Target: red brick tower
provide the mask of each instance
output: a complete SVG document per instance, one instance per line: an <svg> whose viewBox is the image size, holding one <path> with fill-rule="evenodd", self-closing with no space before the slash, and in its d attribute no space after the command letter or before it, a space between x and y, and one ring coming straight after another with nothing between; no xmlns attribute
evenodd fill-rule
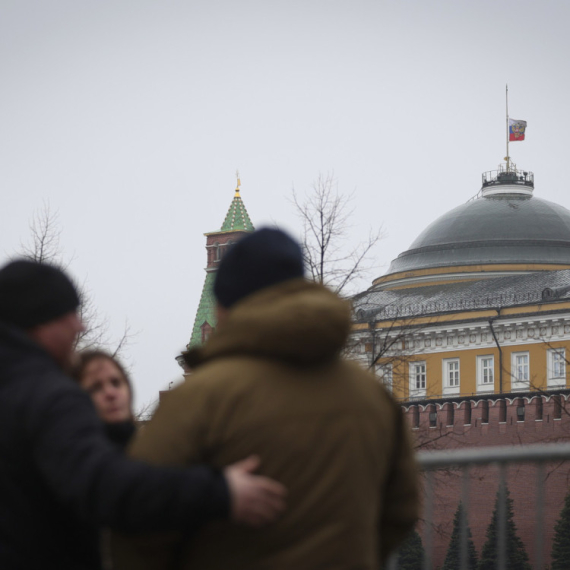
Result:
<svg viewBox="0 0 570 570"><path fill-rule="evenodd" d="M220 230L213 232L206 233L206 249L207 255L206 276L190 340L187 346L187 350L197 347L204 343L215 328L217 323L216 310L216 303L213 292L213 286L217 269L220 261L228 247L255 229L250 219L240 195L240 180L238 176L235 194ZM181 355L176 360L181 363Z"/></svg>

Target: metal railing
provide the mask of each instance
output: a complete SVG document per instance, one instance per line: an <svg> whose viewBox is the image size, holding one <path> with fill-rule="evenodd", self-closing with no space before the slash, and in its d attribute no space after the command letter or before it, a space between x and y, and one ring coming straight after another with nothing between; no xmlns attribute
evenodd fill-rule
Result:
<svg viewBox="0 0 570 570"><path fill-rule="evenodd" d="M440 451L422 451L417 454L419 465L426 475L426 490L424 508L425 531L424 535L425 545L424 550L425 554L423 570L433 570L433 560L434 472L443 469L458 469L462 471L461 490L462 515L460 521L460 566L462 570L468 568L468 532L469 506L469 470L473 466L497 465L499 472L499 487L497 520L498 524L497 545L497 570L505 570L507 563L506 557L507 523L506 478L507 467L512 464L531 463L536 464L536 497L535 544L534 567L542 570L544 566L544 505L545 463L570 459L570 443L544 444L490 447ZM388 565L389 570L397 568L396 554L391 559Z"/></svg>
<svg viewBox="0 0 570 570"><path fill-rule="evenodd" d="M528 171L519 170L514 163L510 162L510 166L503 165L501 164L497 170L485 172L482 175L482 184L483 188L494 185L507 184L523 185L527 186L534 187L534 175L532 172Z"/></svg>

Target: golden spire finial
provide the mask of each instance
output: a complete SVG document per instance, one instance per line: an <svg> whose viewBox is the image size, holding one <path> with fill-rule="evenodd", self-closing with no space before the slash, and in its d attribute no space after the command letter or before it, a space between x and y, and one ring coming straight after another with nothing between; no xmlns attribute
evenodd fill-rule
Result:
<svg viewBox="0 0 570 570"><path fill-rule="evenodd" d="M240 179L239 170L236 170L237 185L236 188L235 193L235 197L239 197L240 195L240 189L241 183Z"/></svg>

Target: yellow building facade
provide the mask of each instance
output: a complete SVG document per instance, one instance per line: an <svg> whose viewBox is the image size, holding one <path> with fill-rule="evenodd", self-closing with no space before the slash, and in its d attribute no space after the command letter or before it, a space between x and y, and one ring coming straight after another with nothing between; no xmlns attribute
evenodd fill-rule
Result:
<svg viewBox="0 0 570 570"><path fill-rule="evenodd" d="M353 301L355 320L353 335L359 359L373 368L401 402L413 402L436 399L441 401L511 393L530 396L533 391L563 391L568 387L567 364L570 354L570 210L535 196L533 173L518 171L511 162L508 170L503 168L483 174L483 184L478 197L448 212L428 226L407 249L393 261L387 274L375 280L371 288L355 297Z"/></svg>

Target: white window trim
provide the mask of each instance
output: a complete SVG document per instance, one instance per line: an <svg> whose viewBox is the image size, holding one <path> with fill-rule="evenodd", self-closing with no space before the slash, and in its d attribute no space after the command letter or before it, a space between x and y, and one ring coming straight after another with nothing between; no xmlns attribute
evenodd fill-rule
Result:
<svg viewBox="0 0 570 570"><path fill-rule="evenodd" d="M421 397L426 395L427 379L427 368L426 361L415 361L409 363L409 388L410 398L414 398ZM424 371L425 383L426 387L422 388L416 388L416 367L422 365L424 366Z"/></svg>
<svg viewBox="0 0 570 570"><path fill-rule="evenodd" d="M530 390L530 356L528 351L523 351L521 352L513 352L511 355L511 391L526 391ZM517 356L526 356L527 360L528 380L519 381L515 378L517 373L516 366Z"/></svg>
<svg viewBox="0 0 570 570"><path fill-rule="evenodd" d="M477 360L476 364L477 370L477 392L493 392L495 385L495 360L494 355L477 355ZM493 373L493 382L489 383L483 383L483 360L487 359L492 359L493 363L492 369Z"/></svg>
<svg viewBox="0 0 570 570"><path fill-rule="evenodd" d="M460 358L452 358L450 359L442 359L442 393L445 395L456 394L460 393L461 378L460 373ZM458 382L458 386L450 386L450 364L457 363Z"/></svg>
<svg viewBox="0 0 570 570"><path fill-rule="evenodd" d="M389 392L393 392L393 369L392 364L376 365L376 374L379 381Z"/></svg>
<svg viewBox="0 0 570 570"><path fill-rule="evenodd" d="M547 384L548 388L566 388L566 355L564 346L559 348L551 349L547 350ZM558 376L554 374L555 365L554 367L555 361L554 360L555 354L561 354L564 362L563 366L564 374L563 376Z"/></svg>

